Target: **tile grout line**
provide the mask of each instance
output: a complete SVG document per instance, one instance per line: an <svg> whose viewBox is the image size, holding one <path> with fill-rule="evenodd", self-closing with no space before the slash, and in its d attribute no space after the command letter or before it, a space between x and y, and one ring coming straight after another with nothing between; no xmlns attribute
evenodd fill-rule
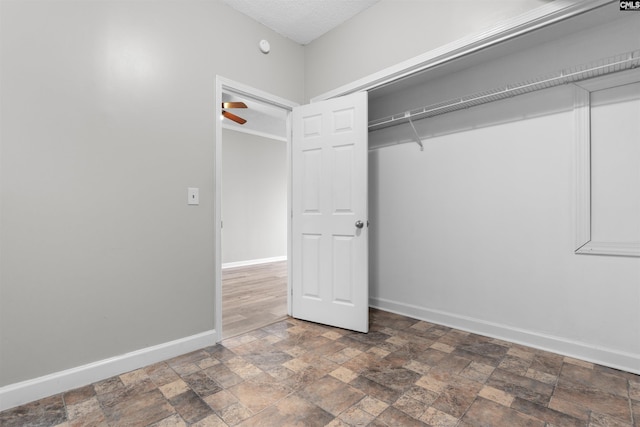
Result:
<svg viewBox="0 0 640 427"><path fill-rule="evenodd" d="M631 387L630 380L628 379L626 380L627 390L627 395L629 408L631 419L631 425L634 426L636 425L635 422L634 412L633 407L633 403L631 397Z"/></svg>

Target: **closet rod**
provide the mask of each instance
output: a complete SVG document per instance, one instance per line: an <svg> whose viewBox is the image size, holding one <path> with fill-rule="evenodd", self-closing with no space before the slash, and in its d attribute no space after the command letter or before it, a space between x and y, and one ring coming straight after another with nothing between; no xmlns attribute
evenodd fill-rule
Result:
<svg viewBox="0 0 640 427"><path fill-rule="evenodd" d="M370 121L368 126L370 132L408 122L413 126L413 121L443 114L535 91L584 80L634 68L640 66L640 49L607 58L588 64L565 69L548 76L520 83L478 93L469 96L458 98Z"/></svg>

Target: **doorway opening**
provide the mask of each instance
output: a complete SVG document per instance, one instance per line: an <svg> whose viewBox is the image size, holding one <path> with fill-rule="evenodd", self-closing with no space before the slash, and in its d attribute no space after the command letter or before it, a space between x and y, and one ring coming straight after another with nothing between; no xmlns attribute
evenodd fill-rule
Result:
<svg viewBox="0 0 640 427"><path fill-rule="evenodd" d="M262 327L286 317L291 312L290 289L290 187L290 113L296 104L251 87L217 76L216 81L216 114L221 119L216 122L215 222L216 226L216 293L214 325L217 333L217 341ZM232 115L243 120L229 120Z"/></svg>
<svg viewBox="0 0 640 427"><path fill-rule="evenodd" d="M225 126L222 133L222 296L223 338L229 338L256 329L285 318L287 314L287 164L286 138L275 138L247 133L233 129ZM282 133L286 132L286 116L283 112ZM256 108L252 102L244 101L252 108Z"/></svg>

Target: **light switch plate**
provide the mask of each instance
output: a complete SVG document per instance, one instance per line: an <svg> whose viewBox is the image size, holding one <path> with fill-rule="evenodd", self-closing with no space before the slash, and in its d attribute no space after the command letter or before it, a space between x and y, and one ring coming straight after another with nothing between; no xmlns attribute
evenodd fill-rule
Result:
<svg viewBox="0 0 640 427"><path fill-rule="evenodd" d="M199 205L199 188L188 187L188 205Z"/></svg>

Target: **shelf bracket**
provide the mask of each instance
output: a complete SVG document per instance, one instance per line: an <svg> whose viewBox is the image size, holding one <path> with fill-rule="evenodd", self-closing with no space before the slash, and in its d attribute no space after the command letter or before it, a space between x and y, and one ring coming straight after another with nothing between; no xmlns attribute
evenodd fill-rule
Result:
<svg viewBox="0 0 640 427"><path fill-rule="evenodd" d="M413 131L415 142L419 145L420 149L420 151L424 151L423 143L422 142L419 136L411 118L410 112L406 112L405 115Z"/></svg>

